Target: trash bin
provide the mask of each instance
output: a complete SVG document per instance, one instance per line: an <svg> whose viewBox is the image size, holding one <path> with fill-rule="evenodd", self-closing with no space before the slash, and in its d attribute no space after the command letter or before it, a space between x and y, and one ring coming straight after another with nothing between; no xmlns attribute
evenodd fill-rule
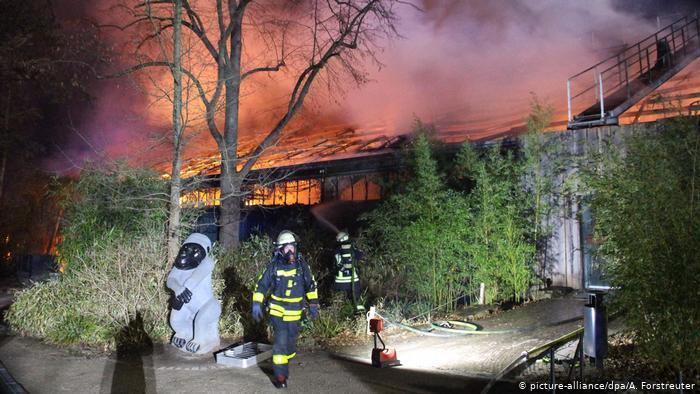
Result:
<svg viewBox="0 0 700 394"><path fill-rule="evenodd" d="M603 304L603 293L591 293L589 296L589 301L584 307L584 335L583 348L585 356L595 359L597 367L602 367L602 360L607 354L607 321L606 308Z"/></svg>

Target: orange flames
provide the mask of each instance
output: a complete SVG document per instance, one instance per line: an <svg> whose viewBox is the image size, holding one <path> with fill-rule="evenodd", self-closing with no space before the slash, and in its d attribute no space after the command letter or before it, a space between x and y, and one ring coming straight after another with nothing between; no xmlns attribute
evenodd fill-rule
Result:
<svg viewBox="0 0 700 394"><path fill-rule="evenodd" d="M600 58L608 55L608 45L629 43L655 29L654 24L612 8L607 4L542 7L522 0L509 7L503 7L486 2L468 5L460 1L439 2L425 0L425 13L414 13L411 9L402 10L400 31L407 38L388 45L380 60L387 65L381 69L368 68L370 83L359 89L341 85L347 95L323 94L322 84L314 88L313 95L287 129L278 143L266 151L254 168L259 169L373 154L389 147L398 136L410 132L412 119L418 117L436 126L438 139L451 143L487 139L522 132L530 109L530 92L535 92L554 107L554 120L550 132L566 128L566 78ZM241 101L239 154L244 155L252 150L283 111L294 77L292 72L283 71L271 74L259 74L246 81ZM189 89L186 157L191 158L183 167L182 177L219 174L220 159L203 118L203 108L194 91ZM662 95L648 97L620 117L620 123L646 122L669 116L668 105L677 101L686 110L697 108L699 81L689 66L684 78L674 78L656 91ZM285 185L284 189L310 189L302 192L280 192L277 187L256 189L248 199L249 204L285 201L313 201L314 186ZM184 65L202 79L206 91L210 91L216 79L213 66L202 64L208 55L200 47L188 48ZM245 68L268 64L270 55L251 29L246 38ZM163 101L148 107L146 115L149 125L170 125L170 103ZM142 80L152 94L168 90L172 82L169 73L158 73ZM220 197L213 191L183 196L182 203L192 205L202 201L215 206ZM204 7L203 19L215 22L211 5L197 0L195 7ZM167 173L169 165L165 160L156 167ZM585 23L579 19L582 8L589 16Z"/></svg>
<svg viewBox="0 0 700 394"><path fill-rule="evenodd" d="M324 179L314 179L279 181L269 186L255 185L249 195L245 196L244 201L245 206L262 205L266 206L303 205L314 205L322 202L324 193L331 194L335 199L343 201L366 201L377 200L381 198L381 188L373 177L364 176L356 177L342 176ZM183 194L180 199L181 207L200 208L220 205L220 189L212 187L189 191Z"/></svg>
<svg viewBox="0 0 700 394"><path fill-rule="evenodd" d="M649 95L645 97L619 117L620 124L628 124L650 122L666 118L679 116L696 115L700 114L700 59L696 59L684 69Z"/></svg>

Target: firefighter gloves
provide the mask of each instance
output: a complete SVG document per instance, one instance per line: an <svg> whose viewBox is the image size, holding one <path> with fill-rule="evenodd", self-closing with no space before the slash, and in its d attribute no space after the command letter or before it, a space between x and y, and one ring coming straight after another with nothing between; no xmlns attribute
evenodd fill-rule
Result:
<svg viewBox="0 0 700 394"><path fill-rule="evenodd" d="M259 302L254 302L252 308L252 315L253 319L255 322L259 322L262 320L263 316L261 306Z"/></svg>
<svg viewBox="0 0 700 394"><path fill-rule="evenodd" d="M318 304L310 304L309 306L309 310L311 318L315 320L316 319L319 317L319 308Z"/></svg>

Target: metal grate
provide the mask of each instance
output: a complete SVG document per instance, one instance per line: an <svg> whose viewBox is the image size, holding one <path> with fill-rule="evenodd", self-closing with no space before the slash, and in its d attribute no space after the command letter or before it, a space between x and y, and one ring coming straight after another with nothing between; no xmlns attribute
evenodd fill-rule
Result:
<svg viewBox="0 0 700 394"><path fill-rule="evenodd" d="M243 344L234 344L215 353L215 357L217 364L225 365L240 368L247 368L272 357L272 347L271 345L252 342L248 342Z"/></svg>

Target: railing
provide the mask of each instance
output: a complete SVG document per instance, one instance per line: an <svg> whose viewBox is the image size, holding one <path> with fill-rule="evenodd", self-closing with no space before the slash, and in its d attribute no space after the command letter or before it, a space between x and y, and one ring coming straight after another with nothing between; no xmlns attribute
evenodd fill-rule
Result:
<svg viewBox="0 0 700 394"><path fill-rule="evenodd" d="M579 371L579 382L583 377L583 368L584 364L583 349L583 337L584 329L581 327L568 334L547 343L524 352L510 364L491 379L491 381L482 389L481 394L485 394L489 393L495 384L516 369L526 366L545 356L549 356L550 369L549 374L549 381L552 388L552 392L556 392L554 388L556 382L554 370L555 360L555 350L574 340L578 340L577 348L574 353L574 358L571 363L568 374L569 381L571 381L572 374L577 360L579 364L578 373Z"/></svg>
<svg viewBox="0 0 700 394"><path fill-rule="evenodd" d="M567 80L568 117L569 123L578 122L603 121L609 116L618 116L611 112L646 87L667 77L667 73L700 48L700 25L697 15L683 17L624 50L573 76Z"/></svg>

